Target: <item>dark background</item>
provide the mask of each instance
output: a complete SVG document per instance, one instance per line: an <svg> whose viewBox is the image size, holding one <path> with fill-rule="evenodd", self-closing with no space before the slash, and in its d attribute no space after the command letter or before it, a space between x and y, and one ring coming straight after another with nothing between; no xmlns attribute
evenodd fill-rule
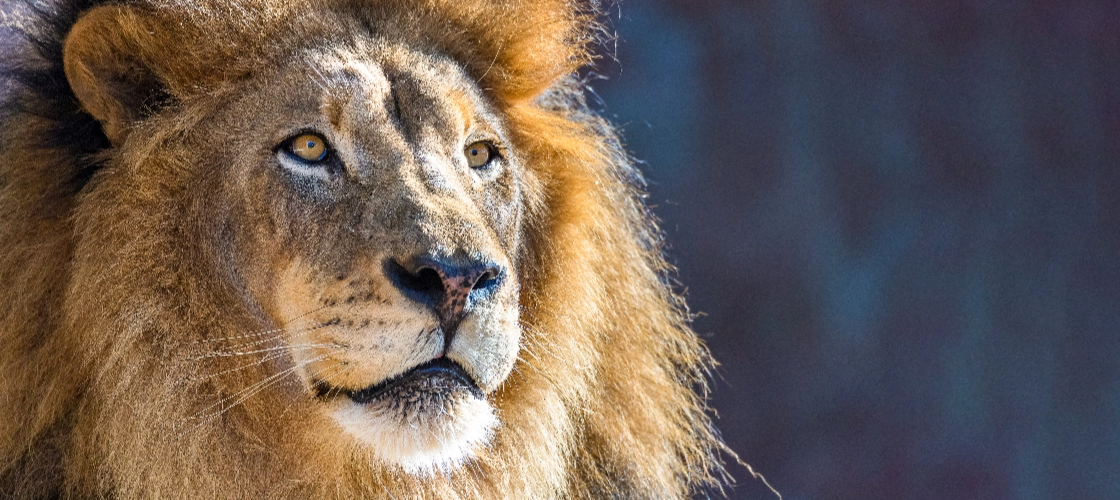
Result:
<svg viewBox="0 0 1120 500"><path fill-rule="evenodd" d="M599 71L609 79L593 84L652 182L650 199L666 230L700 332L721 364L714 383L718 424L730 446L789 499L1120 499L1120 61L1120 3L1073 1L834 1L628 0L612 7L611 24L621 39L602 48L620 61L602 60ZM740 466L728 465L739 481L730 498L774 498Z"/></svg>

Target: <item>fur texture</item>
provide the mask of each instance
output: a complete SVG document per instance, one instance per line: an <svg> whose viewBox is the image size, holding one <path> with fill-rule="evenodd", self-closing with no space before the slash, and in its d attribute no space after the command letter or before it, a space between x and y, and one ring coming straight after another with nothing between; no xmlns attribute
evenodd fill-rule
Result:
<svg viewBox="0 0 1120 500"><path fill-rule="evenodd" d="M720 443L705 406L707 353L689 327L684 303L668 286L659 233L641 198L641 177L628 161L610 125L588 110L576 72L592 60L588 50L597 37L592 6L565 0L204 0L191 2L152 0L98 5L94 2L29 3L7 18L20 35L15 56L2 63L12 86L2 108L0 131L0 344L0 497L30 498L680 498L718 483ZM440 258L485 258L503 278L450 327L440 307L423 308L391 280L390 264L433 253ZM365 406L338 395L397 378L420 363L445 357L463 367L478 390L446 392L439 384ZM285 140L313 127L335 150L333 167L312 168L285 156ZM488 169L467 168L461 148L478 140L494 144L501 161Z"/></svg>

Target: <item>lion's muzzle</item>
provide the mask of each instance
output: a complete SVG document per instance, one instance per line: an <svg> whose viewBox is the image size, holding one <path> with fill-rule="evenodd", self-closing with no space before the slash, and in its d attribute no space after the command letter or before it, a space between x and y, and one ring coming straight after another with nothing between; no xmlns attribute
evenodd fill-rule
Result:
<svg viewBox="0 0 1120 500"><path fill-rule="evenodd" d="M502 284L503 271L500 266L488 259L472 258L447 259L426 255L406 260L407 266L394 259L388 259L385 264L385 273L392 283L407 297L432 309L440 320L440 328L444 334L444 346L443 355L447 354L460 323L470 311L473 304L495 293Z"/></svg>

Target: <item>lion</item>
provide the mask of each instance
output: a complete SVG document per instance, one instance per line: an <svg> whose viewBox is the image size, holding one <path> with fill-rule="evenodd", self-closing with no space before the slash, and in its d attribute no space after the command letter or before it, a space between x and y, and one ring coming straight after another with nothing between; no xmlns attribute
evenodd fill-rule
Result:
<svg viewBox="0 0 1120 500"><path fill-rule="evenodd" d="M674 290L656 222L643 201L643 183L610 124L588 107L580 71L595 62L591 49L603 40L596 3L573 0L67 0L52 5L28 1L7 11L7 27L19 33L2 65L9 82L0 115L0 298L0 496L7 498L340 498L683 498L724 485L723 452L705 400L711 357L692 330L686 305Z"/></svg>

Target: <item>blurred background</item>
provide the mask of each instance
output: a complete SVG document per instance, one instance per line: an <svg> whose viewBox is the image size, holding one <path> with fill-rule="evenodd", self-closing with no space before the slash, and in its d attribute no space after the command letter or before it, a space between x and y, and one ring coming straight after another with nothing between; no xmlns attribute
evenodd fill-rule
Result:
<svg viewBox="0 0 1120 500"><path fill-rule="evenodd" d="M594 87L652 183L650 202L661 219L700 331L719 363L713 399L725 441L789 499L1120 499L1120 3L1101 1L865 1L631 0L612 6L611 24L620 39L602 48L619 61L603 60ZM776 498L739 466L728 466L738 480L732 499Z"/></svg>

